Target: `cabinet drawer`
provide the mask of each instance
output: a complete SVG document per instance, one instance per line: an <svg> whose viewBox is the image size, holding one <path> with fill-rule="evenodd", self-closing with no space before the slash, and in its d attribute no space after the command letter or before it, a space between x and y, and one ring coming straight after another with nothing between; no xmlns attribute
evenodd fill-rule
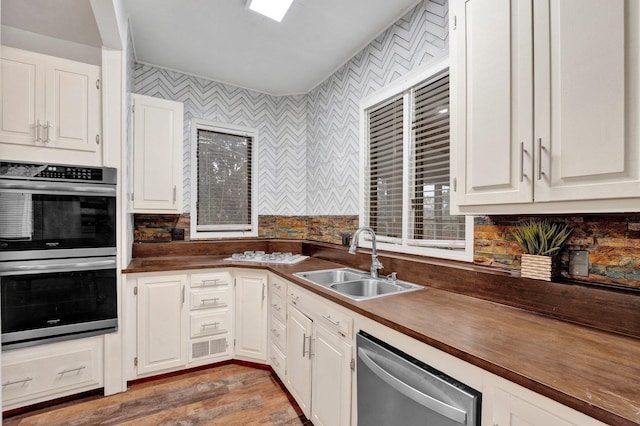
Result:
<svg viewBox="0 0 640 426"><path fill-rule="evenodd" d="M219 310L221 311L209 312L196 312L190 314L190 336L193 338L211 335L215 335L229 332L230 323L228 310Z"/></svg>
<svg viewBox="0 0 640 426"><path fill-rule="evenodd" d="M309 295L309 294L295 286L289 285L287 288L287 296L288 302L299 307L310 307L314 306L314 296Z"/></svg>
<svg viewBox="0 0 640 426"><path fill-rule="evenodd" d="M226 271L219 271L221 272L199 273L191 274L191 287L207 287L214 288L229 287L232 282L232 278L230 273Z"/></svg>
<svg viewBox="0 0 640 426"><path fill-rule="evenodd" d="M285 363L286 359L285 355L281 352L279 348L273 344L272 344L270 348L270 364L274 370L283 382L285 381Z"/></svg>
<svg viewBox="0 0 640 426"><path fill-rule="evenodd" d="M277 295L285 299L287 292L287 282L284 280L274 275L271 275L270 286L273 295Z"/></svg>
<svg viewBox="0 0 640 426"><path fill-rule="evenodd" d="M27 403L53 398L62 394L69 394L92 388L99 388L102 384L102 375L101 352L96 344L90 344L81 346L61 344L50 348L41 347L34 351L28 349L12 352L10 357L3 353L2 378L2 395L4 408L11 408L25 404L18 404L23 401Z"/></svg>
<svg viewBox="0 0 640 426"><path fill-rule="evenodd" d="M196 310L210 308L220 308L229 307L230 301L229 290L222 288L217 288L201 287L201 288L190 289L190 306L191 310Z"/></svg>
<svg viewBox="0 0 640 426"><path fill-rule="evenodd" d="M333 330L343 337L352 339L353 319L345 313L339 311L326 306L319 307L320 320L329 330Z"/></svg>
<svg viewBox="0 0 640 426"><path fill-rule="evenodd" d="M277 345L283 352L286 344L286 328L284 324L275 318L272 318L271 322L270 333L271 341Z"/></svg>
<svg viewBox="0 0 640 426"><path fill-rule="evenodd" d="M286 313L286 305L284 299L276 294L272 294L270 304L270 308L271 316L276 318L281 321L285 321Z"/></svg>

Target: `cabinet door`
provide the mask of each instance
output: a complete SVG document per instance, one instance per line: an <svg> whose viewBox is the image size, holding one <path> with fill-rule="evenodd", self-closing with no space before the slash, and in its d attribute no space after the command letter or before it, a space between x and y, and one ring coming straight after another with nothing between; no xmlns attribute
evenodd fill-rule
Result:
<svg viewBox="0 0 640 426"><path fill-rule="evenodd" d="M311 420L314 425L337 426L337 425L350 425L352 376L351 363L353 354L351 345L339 338L336 334L329 331L316 322L313 336L312 353L313 368L312 381L312 415Z"/></svg>
<svg viewBox="0 0 640 426"><path fill-rule="evenodd" d="M42 135L36 132L43 130L37 127L38 121L42 124L44 117L44 64L34 56L3 46L1 63L0 118L0 142L18 144L34 145Z"/></svg>
<svg viewBox="0 0 640 426"><path fill-rule="evenodd" d="M640 196L638 107L639 101L638 33L639 9L637 2L627 2L623 0L548 0L535 2L534 10L535 56L535 131L537 158L535 201L554 201L600 199Z"/></svg>
<svg viewBox="0 0 640 426"><path fill-rule="evenodd" d="M517 203L532 202L533 130L533 100L531 0L453 0L452 5L453 20L451 35L451 92L452 106L451 117L453 183L455 204L463 206L468 205Z"/></svg>
<svg viewBox="0 0 640 426"><path fill-rule="evenodd" d="M176 275L153 277L141 277L137 279L137 340L138 357L137 374L143 374L173 368L186 366L187 324L187 311L185 307L185 299L186 275Z"/></svg>
<svg viewBox="0 0 640 426"><path fill-rule="evenodd" d="M519 426L523 425L532 426L571 426L575 423L571 423L541 408L531 404L499 388L495 388L494 424L508 426Z"/></svg>
<svg viewBox="0 0 640 426"><path fill-rule="evenodd" d="M310 343L312 336L312 328L313 322L307 317L291 305L288 308L287 331L287 341L286 358L287 362L286 373L286 382L287 388L296 401L307 418L310 418L311 400L311 366Z"/></svg>
<svg viewBox="0 0 640 426"><path fill-rule="evenodd" d="M235 352L236 356L258 361L266 361L267 343L267 304L266 300L267 290L267 272L239 271L236 275L236 323L235 327L236 339Z"/></svg>
<svg viewBox="0 0 640 426"><path fill-rule="evenodd" d="M100 75L100 68L96 66L68 61L53 61L47 65L46 76L46 114L44 126L45 145L53 147L74 150L96 152L100 147L100 134L101 94L99 81Z"/></svg>
<svg viewBox="0 0 640 426"><path fill-rule="evenodd" d="M132 95L134 106L134 141L133 184L134 188L133 201L133 208L135 212L163 212L182 213L182 189L183 169L182 165L183 141L183 105L177 102L139 95Z"/></svg>

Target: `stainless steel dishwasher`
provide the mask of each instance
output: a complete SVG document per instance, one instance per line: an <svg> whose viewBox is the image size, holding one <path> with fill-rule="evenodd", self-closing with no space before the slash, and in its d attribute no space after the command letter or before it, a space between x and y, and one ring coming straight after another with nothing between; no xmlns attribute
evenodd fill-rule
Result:
<svg viewBox="0 0 640 426"><path fill-rule="evenodd" d="M362 331L357 334L357 413L359 426L404 426L419 425L438 426L461 425L480 426L481 393L465 385Z"/></svg>

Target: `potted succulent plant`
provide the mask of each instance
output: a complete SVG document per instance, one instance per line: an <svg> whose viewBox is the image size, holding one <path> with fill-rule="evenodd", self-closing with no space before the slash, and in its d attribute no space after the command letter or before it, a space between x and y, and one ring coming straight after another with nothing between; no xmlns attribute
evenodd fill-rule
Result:
<svg viewBox="0 0 640 426"><path fill-rule="evenodd" d="M531 220L530 221L519 224L512 234L521 247L523 251L521 262L521 277L538 279L550 281L557 271L558 267L556 256L573 230L565 224L555 223L548 220L539 221Z"/></svg>

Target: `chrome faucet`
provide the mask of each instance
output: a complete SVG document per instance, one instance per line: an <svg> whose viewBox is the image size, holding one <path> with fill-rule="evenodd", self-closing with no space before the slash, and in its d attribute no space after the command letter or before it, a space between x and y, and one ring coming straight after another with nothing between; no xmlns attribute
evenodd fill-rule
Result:
<svg viewBox="0 0 640 426"><path fill-rule="evenodd" d="M351 254L356 254L357 245L359 240L360 233L364 231L369 232L372 238L372 249L371 253L372 259L371 265L370 272L372 278L379 278L378 270L384 268L383 264L378 260L377 256L376 237L375 233L372 228L368 227L361 227L357 229L352 238L352 242L348 252Z"/></svg>

